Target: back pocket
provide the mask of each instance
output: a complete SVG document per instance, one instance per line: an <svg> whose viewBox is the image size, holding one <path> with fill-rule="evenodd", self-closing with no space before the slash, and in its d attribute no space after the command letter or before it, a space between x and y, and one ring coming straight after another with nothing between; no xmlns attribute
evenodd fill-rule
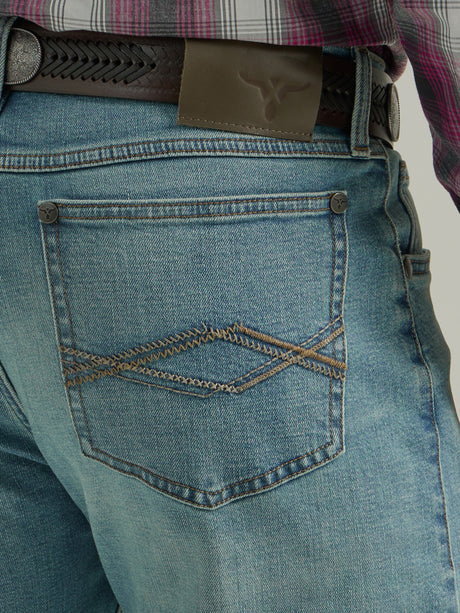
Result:
<svg viewBox="0 0 460 613"><path fill-rule="evenodd" d="M268 490L332 460L344 450L342 409L346 364L346 349L343 313L347 260L346 213L334 212L330 205L335 192L318 192L152 200L60 200L38 203L44 257L59 346L60 363L70 409L83 454L131 476L177 500L203 509L214 509L236 499Z"/></svg>

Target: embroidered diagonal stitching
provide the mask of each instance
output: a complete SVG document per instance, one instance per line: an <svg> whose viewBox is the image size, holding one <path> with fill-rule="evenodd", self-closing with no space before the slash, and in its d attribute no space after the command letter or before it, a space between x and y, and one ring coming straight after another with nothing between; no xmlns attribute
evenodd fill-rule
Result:
<svg viewBox="0 0 460 613"><path fill-rule="evenodd" d="M152 377L210 390L212 394L218 391L239 393L268 378L287 367L295 364L331 377L344 380L345 363L320 353L319 350L323 348L344 331L343 324L319 342L308 348L304 347L340 318L339 317L312 337L298 345L283 341L267 334L256 331L238 322L226 328L215 328L202 323L203 329L196 328L109 356L102 356L62 346L60 347L62 354L70 354L84 361L76 362L63 358L67 387L93 381L105 376L112 375L148 385L156 385L140 379L121 376L120 372L129 371ZM216 340L223 340L271 356L271 360L231 381L225 382L212 381L145 367L147 363L175 355ZM150 354L127 362L128 357L150 352ZM152 351L159 348L164 348L153 354Z"/></svg>

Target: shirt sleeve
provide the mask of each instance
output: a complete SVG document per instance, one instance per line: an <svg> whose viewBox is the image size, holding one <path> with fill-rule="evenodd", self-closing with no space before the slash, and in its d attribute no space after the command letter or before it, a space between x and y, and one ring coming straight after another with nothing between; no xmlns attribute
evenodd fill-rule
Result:
<svg viewBox="0 0 460 613"><path fill-rule="evenodd" d="M460 36L460 3L447 0L394 0L393 8L395 25L402 44L413 68L416 85L424 113L428 121L433 141L433 161L435 173L441 184L446 188L460 213Z"/></svg>

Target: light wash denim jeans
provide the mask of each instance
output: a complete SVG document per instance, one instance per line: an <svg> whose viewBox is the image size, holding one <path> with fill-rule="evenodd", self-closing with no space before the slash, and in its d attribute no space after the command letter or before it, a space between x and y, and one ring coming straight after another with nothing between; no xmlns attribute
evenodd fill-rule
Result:
<svg viewBox="0 0 460 613"><path fill-rule="evenodd" d="M0 611L7 613L237 613L458 613L460 555L459 426L449 384L450 356L430 302L430 251L424 248L406 167L397 150L368 134L369 62L379 63L363 49L325 49L356 59L356 103L351 132L317 125L312 143L176 125L176 104L4 91L0 125L0 521ZM1 72L4 68L4 41L12 20L3 20ZM345 212L335 212L336 193L349 204ZM39 205L58 219L47 221Z"/></svg>

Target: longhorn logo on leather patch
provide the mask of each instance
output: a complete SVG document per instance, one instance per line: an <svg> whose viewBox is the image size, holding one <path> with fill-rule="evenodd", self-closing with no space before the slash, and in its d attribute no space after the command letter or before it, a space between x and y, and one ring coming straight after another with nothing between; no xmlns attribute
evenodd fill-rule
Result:
<svg viewBox="0 0 460 613"><path fill-rule="evenodd" d="M238 74L243 81L250 85L257 87L263 99L266 104L264 110L266 121L270 121L275 117L278 107L282 102L286 95L292 92L302 91L311 85L310 82L302 83L289 83L281 76L271 77L267 80L263 80L251 79L246 73L240 72Z"/></svg>
<svg viewBox="0 0 460 613"><path fill-rule="evenodd" d="M178 107L177 124L184 125L295 140L311 141L319 108L322 86L322 49L318 47L285 46L236 40L216 39L185 39L185 51Z"/></svg>

